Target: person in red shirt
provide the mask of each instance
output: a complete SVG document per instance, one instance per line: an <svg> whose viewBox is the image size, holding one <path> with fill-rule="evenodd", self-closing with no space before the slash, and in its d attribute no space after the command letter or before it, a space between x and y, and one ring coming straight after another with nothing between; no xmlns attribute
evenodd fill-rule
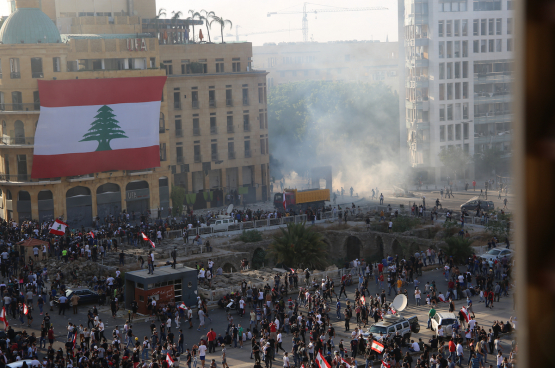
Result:
<svg viewBox="0 0 555 368"><path fill-rule="evenodd" d="M273 322L272 321L269 325L270 329L270 336L275 340L277 337L277 327L275 323Z"/></svg>
<svg viewBox="0 0 555 368"><path fill-rule="evenodd" d="M451 339L450 337L448 346L449 350L449 354L450 352L449 358L451 358L451 361L454 362L455 360L454 361L456 354L456 346L452 338Z"/></svg>
<svg viewBox="0 0 555 368"><path fill-rule="evenodd" d="M207 336L209 353L214 352L216 352L215 351L216 345L215 347L216 334L213 329L212 327L207 334Z"/></svg>

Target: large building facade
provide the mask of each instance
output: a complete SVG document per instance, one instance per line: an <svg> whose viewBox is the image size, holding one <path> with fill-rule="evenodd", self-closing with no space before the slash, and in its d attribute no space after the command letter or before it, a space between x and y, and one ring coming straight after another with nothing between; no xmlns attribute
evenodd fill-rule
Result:
<svg viewBox="0 0 555 368"><path fill-rule="evenodd" d="M44 221L62 216L72 227L91 226L94 219L119 214L124 211L157 216L159 208L165 217L171 205L170 194L172 185L182 186L188 193L186 204L193 208L209 208L222 204L225 193L238 191L249 202L268 198L269 165L265 86L266 73L250 69L252 48L250 43L234 44L187 44L187 23L175 22L164 31L164 22L154 22L155 0L125 0L117 13L110 10L114 2L84 1L15 0L12 11L0 31L0 89L0 113L2 140L0 147L0 216L18 221L29 219ZM135 171L100 172L74 177L31 179L35 130L40 114L40 98L37 80L120 78L168 75L162 98L159 125L161 166ZM67 25L69 33L59 33ZM86 8L92 4L95 10L90 12Z"/></svg>
<svg viewBox="0 0 555 368"><path fill-rule="evenodd" d="M400 56L404 59L404 69L402 73L405 83L405 95L401 94L401 140L407 141L409 161L419 178L425 182L438 183L449 175L449 170L443 166L439 159L440 150L459 147L471 156L488 148L500 149L506 157L510 156L511 146L511 99L513 35L512 0L443 1L439 0L401 0L398 7L403 11L403 33L398 36L404 43L404 49ZM471 163L465 170L464 179L471 181L477 176Z"/></svg>
<svg viewBox="0 0 555 368"><path fill-rule="evenodd" d="M254 59L254 67L266 70L268 74L267 80L269 88L285 83L309 80L329 81L376 82L383 82L394 90L398 90L398 66L399 60L397 42L359 41L344 41L346 42L308 43L271 43L253 47Z"/></svg>

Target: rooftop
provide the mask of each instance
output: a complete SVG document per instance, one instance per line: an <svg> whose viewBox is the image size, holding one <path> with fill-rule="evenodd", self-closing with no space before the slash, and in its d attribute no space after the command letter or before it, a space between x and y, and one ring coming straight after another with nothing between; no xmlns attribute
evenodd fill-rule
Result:
<svg viewBox="0 0 555 368"><path fill-rule="evenodd" d="M154 38L150 33L142 33L140 34L65 34L61 35L62 42L67 42L67 40L72 39L118 39L141 38Z"/></svg>
<svg viewBox="0 0 555 368"><path fill-rule="evenodd" d="M0 31L0 41L4 44L18 44L59 43L61 42L60 34L54 22L43 12L37 8L19 8L6 19Z"/></svg>
<svg viewBox="0 0 555 368"><path fill-rule="evenodd" d="M183 273L192 271L196 272L195 268L192 268L178 264L176 268L170 266L154 267L154 274L149 274L147 269L143 269L134 271L126 272L126 277L131 276L136 279L136 278L147 279L152 278L156 278L162 276L178 275Z"/></svg>

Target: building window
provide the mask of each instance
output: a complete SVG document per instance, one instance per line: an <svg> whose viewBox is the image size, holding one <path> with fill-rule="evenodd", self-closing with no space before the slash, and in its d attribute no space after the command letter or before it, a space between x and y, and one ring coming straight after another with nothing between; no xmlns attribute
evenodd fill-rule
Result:
<svg viewBox="0 0 555 368"><path fill-rule="evenodd" d="M462 41L462 57L468 57L468 41Z"/></svg>
<svg viewBox="0 0 555 368"><path fill-rule="evenodd" d="M19 59L17 58L10 58L10 78L13 79L19 79L20 77L20 70Z"/></svg>
<svg viewBox="0 0 555 368"><path fill-rule="evenodd" d="M487 35L487 19L481 19L481 33L479 33L483 36Z"/></svg>
<svg viewBox="0 0 555 368"><path fill-rule="evenodd" d="M446 23L446 36L448 37L452 37L452 22L451 20L447 20Z"/></svg>
<svg viewBox="0 0 555 368"><path fill-rule="evenodd" d="M259 121L260 129L264 129L264 113L260 112L259 115Z"/></svg>
<svg viewBox="0 0 555 368"><path fill-rule="evenodd" d="M489 44L488 51L490 52L494 52L495 50L495 40L488 40L488 46Z"/></svg>
<svg viewBox="0 0 555 368"><path fill-rule="evenodd" d="M475 53L479 53L479 40L474 40L473 43L473 52Z"/></svg>
<svg viewBox="0 0 555 368"><path fill-rule="evenodd" d="M181 119L176 119L175 122L175 133L176 137L181 137L183 136L182 123Z"/></svg>
<svg viewBox="0 0 555 368"><path fill-rule="evenodd" d="M201 148L200 145L194 145L194 152L193 150L194 157L194 161L195 163L199 163L202 162Z"/></svg>
<svg viewBox="0 0 555 368"><path fill-rule="evenodd" d="M502 35L502 18L497 18L496 21L496 27L495 34L498 35Z"/></svg>
<svg viewBox="0 0 555 368"><path fill-rule="evenodd" d="M243 127L245 132L249 132L251 130L250 128L249 115L243 115Z"/></svg>
<svg viewBox="0 0 555 368"><path fill-rule="evenodd" d="M447 120L452 121L453 119L453 106L454 105L450 104L448 105L447 106Z"/></svg>
<svg viewBox="0 0 555 368"><path fill-rule="evenodd" d="M197 109L199 108L198 91L192 91L191 95L192 107L193 109Z"/></svg>
<svg viewBox="0 0 555 368"><path fill-rule="evenodd" d="M200 136L200 127L199 118L193 118L193 135L196 136Z"/></svg>
<svg viewBox="0 0 555 368"><path fill-rule="evenodd" d="M446 42L447 46L447 58L452 58L453 56L453 43L452 41L448 41Z"/></svg>
<svg viewBox="0 0 555 368"><path fill-rule="evenodd" d="M242 91L243 102L243 106L248 106L249 104L248 88L243 88Z"/></svg>
<svg viewBox="0 0 555 368"><path fill-rule="evenodd" d="M501 0L473 0L473 10L476 11L488 11L501 10Z"/></svg>
<svg viewBox="0 0 555 368"><path fill-rule="evenodd" d="M459 37L460 35L460 20L455 20L454 23L454 35L455 37Z"/></svg>
<svg viewBox="0 0 555 368"><path fill-rule="evenodd" d="M261 154L264 155L266 154L265 143L265 139L260 139L260 146Z"/></svg>
<svg viewBox="0 0 555 368"><path fill-rule="evenodd" d="M443 37L444 35L444 21L439 21L438 24L438 37Z"/></svg>
<svg viewBox="0 0 555 368"><path fill-rule="evenodd" d="M217 130L217 123L216 118L215 116L211 116L210 119L210 134L212 134L213 135L218 133Z"/></svg>
<svg viewBox="0 0 555 368"><path fill-rule="evenodd" d="M234 142L228 142L228 159L235 159Z"/></svg>
<svg viewBox="0 0 555 368"><path fill-rule="evenodd" d="M474 19L473 22L473 36L479 36L479 19Z"/></svg>
<svg viewBox="0 0 555 368"><path fill-rule="evenodd" d="M176 146L176 160L177 164L182 164L184 160L183 153L183 148L182 146L178 146L177 148Z"/></svg>
<svg viewBox="0 0 555 368"><path fill-rule="evenodd" d="M445 84L439 84L439 100L445 100Z"/></svg>
<svg viewBox="0 0 555 368"><path fill-rule="evenodd" d="M495 20L493 19L489 19L488 22L488 35L494 35L495 31L494 28L494 24Z"/></svg>
<svg viewBox="0 0 555 368"><path fill-rule="evenodd" d="M263 87L259 87L258 89L258 93L259 103L262 104L264 103L264 98Z"/></svg>
<svg viewBox="0 0 555 368"><path fill-rule="evenodd" d="M453 70L453 63L449 62L451 63L447 63L447 79L452 79L453 77L452 68Z"/></svg>
<svg viewBox="0 0 555 368"><path fill-rule="evenodd" d="M61 72L61 61L60 57L54 57L53 60L53 72Z"/></svg>
<svg viewBox="0 0 555 368"><path fill-rule="evenodd" d="M454 41L454 56L455 58L459 58L461 57L460 48L460 41Z"/></svg>
<svg viewBox="0 0 555 368"><path fill-rule="evenodd" d="M251 141L247 140L245 141L244 142L244 154L245 158L250 158L252 155L250 146L250 142Z"/></svg>
<svg viewBox="0 0 555 368"><path fill-rule="evenodd" d="M240 72L241 70L240 62L233 62L232 65L232 72Z"/></svg>
<svg viewBox="0 0 555 368"><path fill-rule="evenodd" d="M210 90L209 93L209 107L216 107L215 90Z"/></svg>
<svg viewBox="0 0 555 368"><path fill-rule="evenodd" d="M467 103L463 103L462 107L463 109L463 119L468 119L469 115L469 104Z"/></svg>
<svg viewBox="0 0 555 368"><path fill-rule="evenodd" d="M217 143L212 143L211 146L211 160L214 161L218 161L218 148Z"/></svg>
<svg viewBox="0 0 555 368"><path fill-rule="evenodd" d="M439 132L440 142L444 142L445 140L445 125L440 125L439 128Z"/></svg>
<svg viewBox="0 0 555 368"><path fill-rule="evenodd" d="M511 18L507 18L507 33L508 35L512 34L513 26L513 19Z"/></svg>
<svg viewBox="0 0 555 368"><path fill-rule="evenodd" d="M495 40L496 46L496 52L502 52L502 41L501 39L497 39Z"/></svg>
<svg viewBox="0 0 555 368"><path fill-rule="evenodd" d="M441 121L445 121L445 105L440 105L439 114L439 120Z"/></svg>
<svg viewBox="0 0 555 368"><path fill-rule="evenodd" d="M455 140L461 140L461 124L455 124Z"/></svg>
<svg viewBox="0 0 555 368"><path fill-rule="evenodd" d="M462 36L464 37L468 36L468 20L464 19L466 20L462 20Z"/></svg>
<svg viewBox="0 0 555 368"><path fill-rule="evenodd" d="M479 41L481 42L481 53L486 53L487 51L487 40L483 40Z"/></svg>
<svg viewBox="0 0 555 368"><path fill-rule="evenodd" d="M228 115L227 118L227 133L234 133L233 118L233 116L232 115Z"/></svg>
<svg viewBox="0 0 555 368"><path fill-rule="evenodd" d="M469 123L463 123L463 139L469 139Z"/></svg>
<svg viewBox="0 0 555 368"><path fill-rule="evenodd" d="M455 62L457 63L454 63L455 70L454 71L454 78L457 79L461 78L460 71L460 62Z"/></svg>
<svg viewBox="0 0 555 368"><path fill-rule="evenodd" d="M167 160L166 151L166 143L160 143L159 147L160 151L160 161L165 161Z"/></svg>
<svg viewBox="0 0 555 368"><path fill-rule="evenodd" d="M455 99L459 99L461 98L460 91L461 86L460 83L455 83Z"/></svg>
<svg viewBox="0 0 555 368"><path fill-rule="evenodd" d="M467 61L463 61L462 63L462 67L463 71L462 74L462 78L468 78L468 63Z"/></svg>
<svg viewBox="0 0 555 368"><path fill-rule="evenodd" d="M448 125L447 128L447 140L449 141L453 141L453 125Z"/></svg>
<svg viewBox="0 0 555 368"><path fill-rule="evenodd" d="M176 110L180 110L181 108L180 92L174 92L174 109Z"/></svg>
<svg viewBox="0 0 555 368"><path fill-rule="evenodd" d="M512 52L513 50L513 40L511 39L507 39L507 50L508 52Z"/></svg>
<svg viewBox="0 0 555 368"><path fill-rule="evenodd" d="M40 102L39 91L33 91L33 107L35 111L41 110L40 109Z"/></svg>
<svg viewBox="0 0 555 368"><path fill-rule="evenodd" d="M447 100L452 100L453 98L453 83L447 83Z"/></svg>
<svg viewBox="0 0 555 368"><path fill-rule="evenodd" d="M233 106L232 91L232 89L226 89L226 106Z"/></svg>
<svg viewBox="0 0 555 368"><path fill-rule="evenodd" d="M444 51L445 43L446 42L442 41L440 42L439 42L438 46L439 58L444 58L445 53Z"/></svg>
<svg viewBox="0 0 555 368"><path fill-rule="evenodd" d="M22 97L22 93L19 91L13 91L12 94L12 105L13 111L22 111L23 109Z"/></svg>
<svg viewBox="0 0 555 368"><path fill-rule="evenodd" d="M441 80L445 79L445 63L439 63L439 79Z"/></svg>
<svg viewBox="0 0 555 368"><path fill-rule="evenodd" d="M507 1L507 10L513 10L513 2L514 1L511 0Z"/></svg>
<svg viewBox="0 0 555 368"><path fill-rule="evenodd" d="M462 98L464 99L468 99L468 82L463 82L463 91L462 96L463 94Z"/></svg>
<svg viewBox="0 0 555 368"><path fill-rule="evenodd" d="M224 63L216 63L216 73L224 73Z"/></svg>

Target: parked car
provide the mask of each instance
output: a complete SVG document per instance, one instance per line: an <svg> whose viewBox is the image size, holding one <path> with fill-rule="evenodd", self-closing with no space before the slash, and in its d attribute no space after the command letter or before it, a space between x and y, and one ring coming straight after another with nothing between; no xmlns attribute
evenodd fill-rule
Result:
<svg viewBox="0 0 555 368"><path fill-rule="evenodd" d="M417 316L415 316L408 318L392 316L387 315L385 319L379 322L372 325L368 331L368 333L372 333L376 337L383 335L395 336L398 331L403 338L404 344L410 344L411 334L414 333L418 333L420 329Z"/></svg>
<svg viewBox="0 0 555 368"><path fill-rule="evenodd" d="M489 211L494 210L494 205L493 201L482 200L477 197L473 197L468 201L464 203L460 206L461 211L465 210L468 211L476 211L478 207L478 204L480 204L480 209L482 210Z"/></svg>
<svg viewBox="0 0 555 368"><path fill-rule="evenodd" d="M6 367L13 368L18 368L22 367L24 362L26 362L27 366L30 368L32 367L32 364L33 360L25 359L27 360L21 360L7 364Z"/></svg>
<svg viewBox="0 0 555 368"><path fill-rule="evenodd" d="M67 289L65 295L68 300L69 301L74 294L78 295L80 298L78 303L80 304L95 303L99 303L100 295L89 289L83 288L73 288L71 289ZM55 304L59 304L59 296L55 300Z"/></svg>
<svg viewBox="0 0 555 368"><path fill-rule="evenodd" d="M514 254L514 251L504 248L493 248L487 252L478 256L478 257L489 261L490 260L501 259L505 257L508 259L512 258Z"/></svg>
<svg viewBox="0 0 555 368"><path fill-rule="evenodd" d="M431 328L435 335L438 335L438 326L442 325L443 329L443 337L451 336L452 332L452 326L457 318L454 313L442 312L437 312L434 316L431 321Z"/></svg>

